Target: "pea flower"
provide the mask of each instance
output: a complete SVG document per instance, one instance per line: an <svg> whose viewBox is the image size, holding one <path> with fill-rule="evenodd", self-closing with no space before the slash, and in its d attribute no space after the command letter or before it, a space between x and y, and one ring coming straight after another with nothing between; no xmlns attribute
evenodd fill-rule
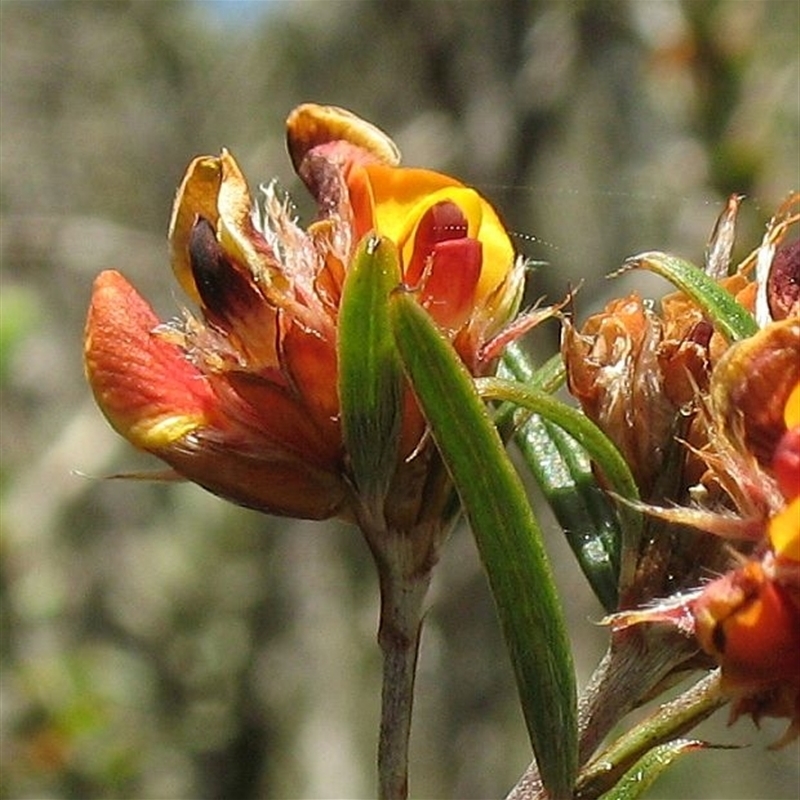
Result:
<svg viewBox="0 0 800 800"><path fill-rule="evenodd" d="M229 500L273 514L316 519L350 515L353 488L342 431L337 383L337 320L343 285L360 242L373 231L397 246L403 282L412 288L475 375L490 371L494 362L487 347L519 308L524 270L495 211L478 193L450 177L427 170L400 167L397 147L382 131L342 109L308 104L296 108L287 120L288 149L295 168L318 204L318 218L305 229L299 226L274 182L262 188L257 202L231 153L193 159L177 192L168 234L174 275L200 313L184 310L182 319L161 323L146 301L118 271L104 271L95 280L85 333L85 368L96 401L114 428L134 445L163 459L176 473ZM409 391L405 394L398 466L420 459L425 425Z"/></svg>

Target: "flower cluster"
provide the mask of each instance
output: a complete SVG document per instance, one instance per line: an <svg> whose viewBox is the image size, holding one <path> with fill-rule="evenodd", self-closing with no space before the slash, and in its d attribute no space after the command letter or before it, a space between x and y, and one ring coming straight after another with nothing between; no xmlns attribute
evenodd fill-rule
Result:
<svg viewBox="0 0 800 800"><path fill-rule="evenodd" d="M95 280L84 343L86 372L98 404L116 430L136 446L157 455L179 474L230 500L271 513L314 519L348 515L353 489L343 437L337 388L338 314L343 287L359 243L373 231L397 245L403 282L412 288L474 375L492 368L482 349L518 310L524 273L495 210L476 192L442 173L399 167L400 154L392 141L377 128L342 109L308 104L295 109L287 120L288 148L294 167L316 200L320 215L308 228L300 228L274 183L264 187L256 203L237 163L229 152L196 158L188 167L175 201L169 233L172 267L179 282L200 313L184 312L182 320L161 324L148 304L119 272L106 271ZM401 462L416 456L425 425L410 393L406 392L399 452Z"/></svg>
<svg viewBox="0 0 800 800"><path fill-rule="evenodd" d="M617 445L630 464L646 502L641 506L651 521L666 521L680 544L667 556L655 583L641 573L610 622L617 630L639 623L667 623L694 637L700 649L721 668L721 686L733 700L732 719L748 712L756 721L765 714L789 719L789 728L780 744L800 734L800 406L800 243L783 241L799 215L792 210L799 198L793 195L771 222L763 243L732 276L716 278L759 322L759 332L730 345L695 302L682 292L664 299L659 314L635 294L612 303L578 330L567 323L562 346L571 390L588 414ZM653 569L644 556L664 530L652 527L659 532L643 539L639 570Z"/></svg>

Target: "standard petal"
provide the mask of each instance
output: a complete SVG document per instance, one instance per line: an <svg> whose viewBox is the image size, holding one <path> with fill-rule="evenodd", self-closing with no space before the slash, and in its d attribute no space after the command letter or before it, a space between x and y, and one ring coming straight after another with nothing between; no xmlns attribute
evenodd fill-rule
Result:
<svg viewBox="0 0 800 800"><path fill-rule="evenodd" d="M514 265L514 251L504 227L493 209L478 193L446 175L423 169L401 169L375 165L352 169L348 177L348 184L357 219L368 204L372 206L374 227L383 235L396 241L402 252L404 262L408 263L412 256L417 227L429 209L440 203L448 202L457 206L468 222L467 236L480 241L483 249L482 267L475 300L478 306L503 282ZM364 196L368 190L369 198Z"/></svg>
<svg viewBox="0 0 800 800"><path fill-rule="evenodd" d="M168 233L173 271L185 293L197 303L201 301L194 281L189 254L189 243L192 230L198 217L208 220L215 230L219 216L217 208L218 197L222 179L222 166L219 158L211 156L203 156L194 159L189 165L175 197Z"/></svg>
<svg viewBox="0 0 800 800"><path fill-rule="evenodd" d="M400 163L400 152L389 136L375 126L343 108L306 103L295 108L287 119L287 146L295 169L302 178L304 160L309 152L314 151L347 161L373 161L393 166Z"/></svg>

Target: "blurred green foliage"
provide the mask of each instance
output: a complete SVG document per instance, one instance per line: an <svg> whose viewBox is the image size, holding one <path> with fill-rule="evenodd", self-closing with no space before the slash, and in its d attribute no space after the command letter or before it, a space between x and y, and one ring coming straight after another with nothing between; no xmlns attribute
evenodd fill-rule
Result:
<svg viewBox="0 0 800 800"><path fill-rule="evenodd" d="M756 245L772 208L800 181L800 5L794 0L671 0L291 2L4 2L0 3L0 243L2 430L0 797L9 798L178 798L371 797L378 710L377 593L368 554L353 528L270 519L231 507L191 486L100 480L98 476L156 468L116 438L96 410L81 376L81 330L92 277L106 266L122 269L167 317L181 304L167 266L164 237L173 193L187 162L196 154L230 148L254 184L277 175L308 210L283 148L282 120L294 105L307 100L344 105L392 133L410 163L448 171L477 186L501 209L524 254L550 262L533 275L530 297L560 298L568 285L587 284L576 305L581 316L635 284L647 295L665 291L660 279L636 274L610 283L599 279L633 253L658 248L697 261L727 192L747 192L739 254ZM456 532L436 576L422 649L412 752L412 796L461 798L501 796L527 764L526 736L490 599L469 538ZM794 797L800 777L796 750L766 752L775 729L759 734L744 721L729 731L719 724L703 730L717 741L754 742L746 752L707 752L673 768L655 787L653 797ZM582 681L603 648L604 634L592 622L602 614L553 527L555 569L566 603ZM538 344L552 353L552 329Z"/></svg>

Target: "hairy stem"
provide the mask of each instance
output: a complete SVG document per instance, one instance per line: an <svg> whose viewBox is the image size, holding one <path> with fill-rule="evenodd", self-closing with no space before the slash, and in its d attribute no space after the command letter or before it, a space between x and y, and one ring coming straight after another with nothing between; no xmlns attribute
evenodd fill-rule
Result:
<svg viewBox="0 0 800 800"><path fill-rule="evenodd" d="M425 599L431 576L446 529L437 515L432 521L418 522L404 530L388 525L379 502L362 502L355 504L356 519L371 551L378 571L381 604L378 640L383 655L381 715L378 749L378 797L382 800L405 800L408 795L408 758L415 678Z"/></svg>
<svg viewBox="0 0 800 800"><path fill-rule="evenodd" d="M378 752L379 799L384 800L404 800L408 795L408 753L416 667L423 614L423 604L430 580L430 571L420 575L406 575L385 565L380 569L381 611L378 639L383 655L381 718Z"/></svg>

